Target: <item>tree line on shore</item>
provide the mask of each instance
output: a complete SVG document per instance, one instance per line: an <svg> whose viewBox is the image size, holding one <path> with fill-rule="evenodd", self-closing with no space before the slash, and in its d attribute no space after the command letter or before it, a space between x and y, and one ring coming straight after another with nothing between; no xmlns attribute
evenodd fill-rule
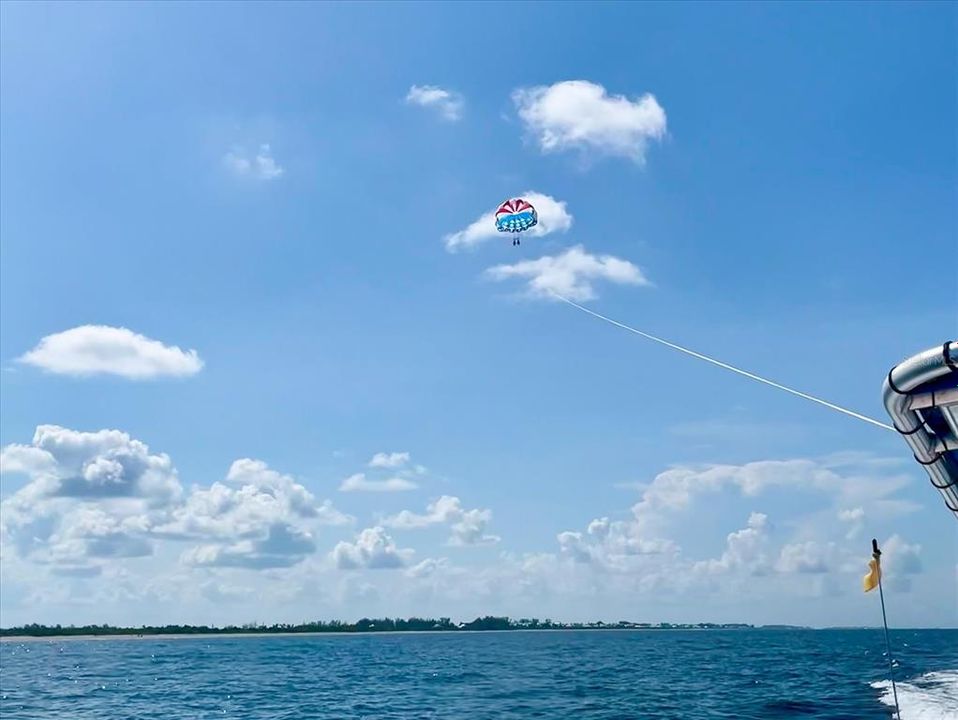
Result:
<svg viewBox="0 0 958 720"><path fill-rule="evenodd" d="M335 620L303 622L298 624L278 623L271 624L247 623L240 625L213 626L205 625L174 625L129 627L108 625L44 625L35 623L9 628L0 628L0 636L29 636L34 637L84 635L100 636L121 635L192 635L306 633L358 633L381 632L543 630L607 629L746 629L754 626L738 623L725 624L709 623L692 624L615 622L566 623L532 618L512 619L508 617L484 616L469 622L453 623L450 618L363 618L353 623Z"/></svg>

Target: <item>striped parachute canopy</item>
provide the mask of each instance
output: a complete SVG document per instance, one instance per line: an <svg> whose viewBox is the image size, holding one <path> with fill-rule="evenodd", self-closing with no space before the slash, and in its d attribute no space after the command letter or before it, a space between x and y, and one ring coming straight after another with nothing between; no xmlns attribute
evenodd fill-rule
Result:
<svg viewBox="0 0 958 720"><path fill-rule="evenodd" d="M496 229L501 232L507 232L518 233L530 229L538 223L537 213L532 204L521 198L514 198L505 201L500 205L495 214Z"/></svg>

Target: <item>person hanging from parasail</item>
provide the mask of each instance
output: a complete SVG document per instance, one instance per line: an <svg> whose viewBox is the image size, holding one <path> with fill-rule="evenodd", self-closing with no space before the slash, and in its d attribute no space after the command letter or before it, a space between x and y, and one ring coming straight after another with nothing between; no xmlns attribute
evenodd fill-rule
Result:
<svg viewBox="0 0 958 720"><path fill-rule="evenodd" d="M516 246L520 244L520 234L535 226L538 222L538 216L534 206L523 198L512 198L503 202L496 211L495 216L496 229L500 232L507 232L515 234L512 245Z"/></svg>

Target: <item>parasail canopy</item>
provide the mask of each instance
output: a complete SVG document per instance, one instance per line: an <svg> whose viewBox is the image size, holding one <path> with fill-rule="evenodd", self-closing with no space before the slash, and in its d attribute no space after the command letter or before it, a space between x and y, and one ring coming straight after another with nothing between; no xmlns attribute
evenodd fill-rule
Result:
<svg viewBox="0 0 958 720"><path fill-rule="evenodd" d="M534 227L538 222L538 216L534 206L523 198L515 198L504 201L497 209L495 215L495 223L498 231L503 232L519 233Z"/></svg>

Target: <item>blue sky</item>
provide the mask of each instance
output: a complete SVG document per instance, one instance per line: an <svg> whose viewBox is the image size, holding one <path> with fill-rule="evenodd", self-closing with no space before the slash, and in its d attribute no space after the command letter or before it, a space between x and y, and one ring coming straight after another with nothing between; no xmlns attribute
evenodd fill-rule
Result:
<svg viewBox="0 0 958 720"><path fill-rule="evenodd" d="M956 9L950 4L711 5L439 4L2 4L0 35L0 318L3 472L2 622L233 622L416 613L467 617L489 612L562 618L872 624L878 608L858 588L872 535L886 542L893 622L915 625L956 625L956 525L899 437L658 347L528 290L527 280L575 290L590 308L883 420L879 384L891 365L958 332L955 307L942 293L942 268L956 267ZM512 196L530 192L546 197L541 233L516 248L500 237L451 253L445 241Z"/></svg>

